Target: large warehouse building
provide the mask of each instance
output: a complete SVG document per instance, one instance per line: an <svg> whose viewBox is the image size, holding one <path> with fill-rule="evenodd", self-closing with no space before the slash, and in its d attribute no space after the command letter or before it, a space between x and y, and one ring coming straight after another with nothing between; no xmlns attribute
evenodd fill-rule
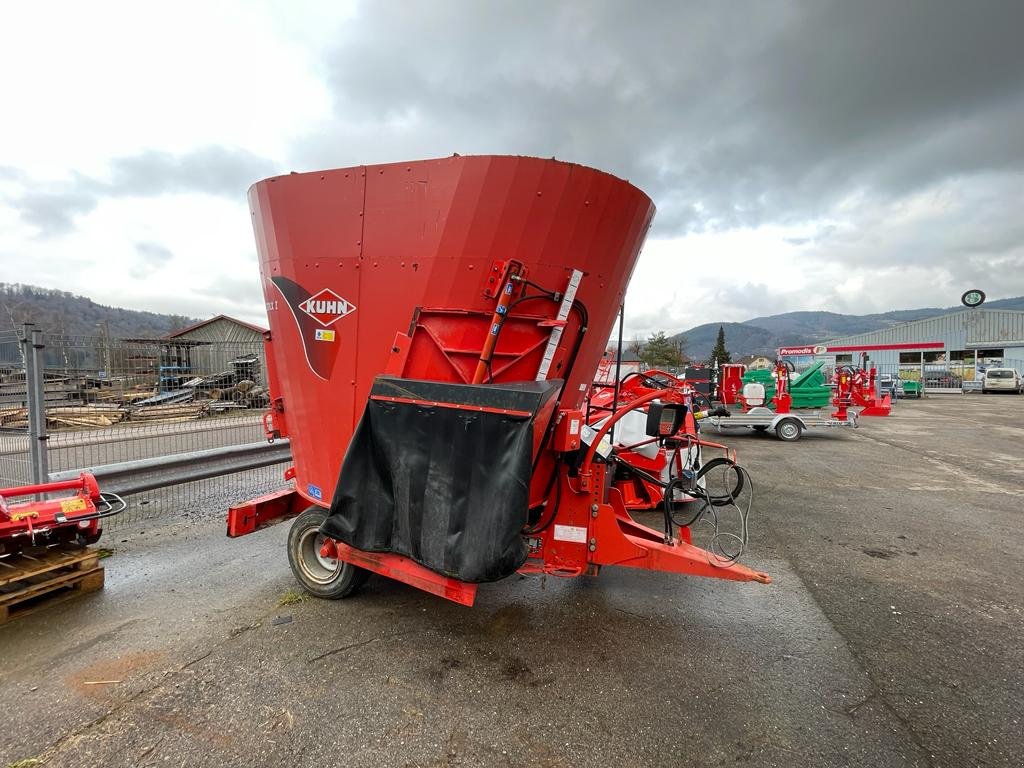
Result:
<svg viewBox="0 0 1024 768"><path fill-rule="evenodd" d="M897 325L881 330L834 339L806 350L818 359L823 357L839 365L860 363L862 354L882 373L899 374L902 379L924 380L926 391L959 390L962 382L972 380L987 367L1012 367L1024 374L1024 311L977 308L958 311L935 317Z"/></svg>

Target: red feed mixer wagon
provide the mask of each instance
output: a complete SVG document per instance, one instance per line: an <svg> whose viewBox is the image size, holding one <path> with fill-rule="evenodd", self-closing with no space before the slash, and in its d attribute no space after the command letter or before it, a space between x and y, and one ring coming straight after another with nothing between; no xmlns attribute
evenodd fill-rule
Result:
<svg viewBox="0 0 1024 768"><path fill-rule="evenodd" d="M606 437L623 416L643 407L651 435L668 445L681 438L687 405L677 386L653 390L603 416L597 430L585 424L585 401L655 209L647 195L621 179L591 168L559 161L524 157L458 157L286 175L258 182L249 193L270 327L266 342L271 405L265 421L268 437L291 439L294 487L230 509L227 535L240 536L281 518L294 517L287 550L295 576L314 596L345 597L374 572L470 606L478 585L520 572L571 576L594 575L606 564L768 584L769 578L719 553L694 546L686 526L655 530L632 519L613 481L617 458ZM683 493L688 480L676 477L665 498Z"/></svg>

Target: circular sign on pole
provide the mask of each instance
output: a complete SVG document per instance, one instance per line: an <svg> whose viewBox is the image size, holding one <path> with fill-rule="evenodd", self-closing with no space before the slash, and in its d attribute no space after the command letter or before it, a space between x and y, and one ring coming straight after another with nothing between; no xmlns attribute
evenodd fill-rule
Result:
<svg viewBox="0 0 1024 768"><path fill-rule="evenodd" d="M971 289L964 293L961 298L961 302L966 306L970 308L974 308L980 306L985 300L986 296L984 292L978 289Z"/></svg>

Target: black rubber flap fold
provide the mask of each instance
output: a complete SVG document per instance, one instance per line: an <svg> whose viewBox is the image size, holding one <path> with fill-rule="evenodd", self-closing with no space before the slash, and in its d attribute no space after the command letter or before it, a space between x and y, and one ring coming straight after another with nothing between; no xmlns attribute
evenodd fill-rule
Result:
<svg viewBox="0 0 1024 768"><path fill-rule="evenodd" d="M526 560L527 550L521 531L527 520L532 465L533 423L538 411L559 391L560 380L507 385L468 385L410 380L383 376L376 378L367 406L348 447L328 516L320 531L363 551L403 554L437 573L468 582L494 581L513 574Z"/></svg>

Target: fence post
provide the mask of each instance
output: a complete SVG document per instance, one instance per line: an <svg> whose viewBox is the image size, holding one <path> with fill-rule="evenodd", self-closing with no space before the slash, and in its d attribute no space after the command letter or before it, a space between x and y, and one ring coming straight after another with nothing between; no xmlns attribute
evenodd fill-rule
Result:
<svg viewBox="0 0 1024 768"><path fill-rule="evenodd" d="M30 329L30 324L26 324L23 329L21 342L24 356L26 373L26 402L28 414L29 446L31 480L34 485L48 482L48 441L44 387L44 371L45 367L43 356L44 345L41 331L37 329Z"/></svg>

